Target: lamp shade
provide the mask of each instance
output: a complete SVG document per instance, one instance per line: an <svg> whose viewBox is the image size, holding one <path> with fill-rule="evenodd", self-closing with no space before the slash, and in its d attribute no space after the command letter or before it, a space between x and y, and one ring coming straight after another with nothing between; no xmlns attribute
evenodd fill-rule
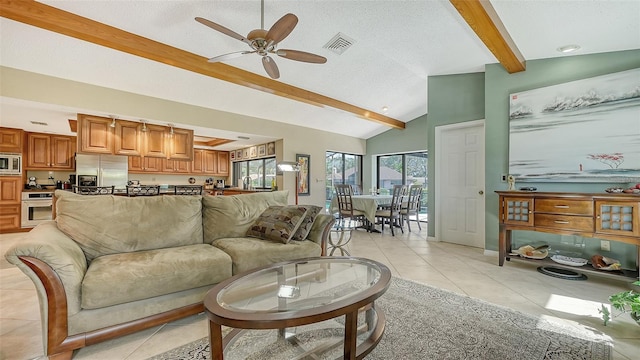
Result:
<svg viewBox="0 0 640 360"><path fill-rule="evenodd" d="M277 164L277 166L278 170L284 172L297 172L300 170L300 166L297 162L287 161L283 161Z"/></svg>

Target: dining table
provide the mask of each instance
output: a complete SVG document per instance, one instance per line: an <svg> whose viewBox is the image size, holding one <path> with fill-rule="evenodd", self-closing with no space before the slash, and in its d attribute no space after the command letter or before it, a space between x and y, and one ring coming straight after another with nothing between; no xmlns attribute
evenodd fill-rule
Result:
<svg viewBox="0 0 640 360"><path fill-rule="evenodd" d="M371 224L375 224L375 217L376 211L381 205L385 205L390 204L392 199L392 195L352 195L352 205L354 210L359 210L363 212L366 218ZM339 211L337 197L333 197L331 201L330 208L331 212L335 213Z"/></svg>

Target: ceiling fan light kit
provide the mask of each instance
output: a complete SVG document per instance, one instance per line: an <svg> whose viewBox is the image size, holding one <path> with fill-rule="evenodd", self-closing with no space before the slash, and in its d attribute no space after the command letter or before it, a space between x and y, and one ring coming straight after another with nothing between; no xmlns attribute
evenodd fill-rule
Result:
<svg viewBox="0 0 640 360"><path fill-rule="evenodd" d="M279 69L275 62L269 55L275 55L292 60L311 63L326 63L327 58L314 54L297 50L283 49L277 49L279 42L285 39L293 30L298 23L298 19L296 15L289 13L281 17L268 31L264 29L254 29L245 37L221 25L206 19L198 17L194 19L202 24L233 38L244 42L250 46L251 51L242 51L225 54L213 57L207 60L212 63L224 61L250 54L255 53L262 57L262 63L265 70L272 79L278 79L280 75ZM261 15L262 17L262 27L264 27L264 5L262 1Z"/></svg>

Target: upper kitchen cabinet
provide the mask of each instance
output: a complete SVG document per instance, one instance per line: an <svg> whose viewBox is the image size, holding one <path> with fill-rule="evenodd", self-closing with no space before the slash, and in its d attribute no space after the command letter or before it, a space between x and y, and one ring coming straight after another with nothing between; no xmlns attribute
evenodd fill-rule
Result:
<svg viewBox="0 0 640 360"><path fill-rule="evenodd" d="M167 135L169 129L163 126L145 124L142 134L143 142L143 156L149 157L168 158L168 150Z"/></svg>
<svg viewBox="0 0 640 360"><path fill-rule="evenodd" d="M22 129L8 128L0 127L0 152L11 153L23 153L23 142L24 132Z"/></svg>
<svg viewBox="0 0 640 360"><path fill-rule="evenodd" d="M229 152L223 151L218 151L217 154L217 174L220 176L228 176L229 174Z"/></svg>
<svg viewBox="0 0 640 360"><path fill-rule="evenodd" d="M76 137L57 135L38 133L27 133L26 170L75 170L75 165L74 156L76 148Z"/></svg>
<svg viewBox="0 0 640 360"><path fill-rule="evenodd" d="M171 127L102 117L82 114L78 114L78 136L79 152L149 157L176 160L193 160L193 130L182 129Z"/></svg>
<svg viewBox="0 0 640 360"><path fill-rule="evenodd" d="M141 131L143 125L137 122L117 120L115 123L115 130L114 153L117 155L138 156L142 155L142 138Z"/></svg>
<svg viewBox="0 0 640 360"><path fill-rule="evenodd" d="M168 136L169 148L170 149L168 159L175 160L189 160L189 161L193 159L193 141L194 137L193 130L170 128Z"/></svg>
<svg viewBox="0 0 640 360"><path fill-rule="evenodd" d="M78 142L79 152L86 153L114 154L114 128L112 127L113 119L82 114L78 114Z"/></svg>

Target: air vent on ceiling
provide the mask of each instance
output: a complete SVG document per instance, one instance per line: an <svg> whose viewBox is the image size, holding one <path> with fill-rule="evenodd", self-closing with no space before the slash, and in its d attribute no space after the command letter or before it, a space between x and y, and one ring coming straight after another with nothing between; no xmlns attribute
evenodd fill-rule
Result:
<svg viewBox="0 0 640 360"><path fill-rule="evenodd" d="M30 121L32 124L37 125L48 126L48 123L36 121Z"/></svg>
<svg viewBox="0 0 640 360"><path fill-rule="evenodd" d="M339 32L326 44L323 47L339 55L343 53L352 46L356 42L353 39Z"/></svg>

